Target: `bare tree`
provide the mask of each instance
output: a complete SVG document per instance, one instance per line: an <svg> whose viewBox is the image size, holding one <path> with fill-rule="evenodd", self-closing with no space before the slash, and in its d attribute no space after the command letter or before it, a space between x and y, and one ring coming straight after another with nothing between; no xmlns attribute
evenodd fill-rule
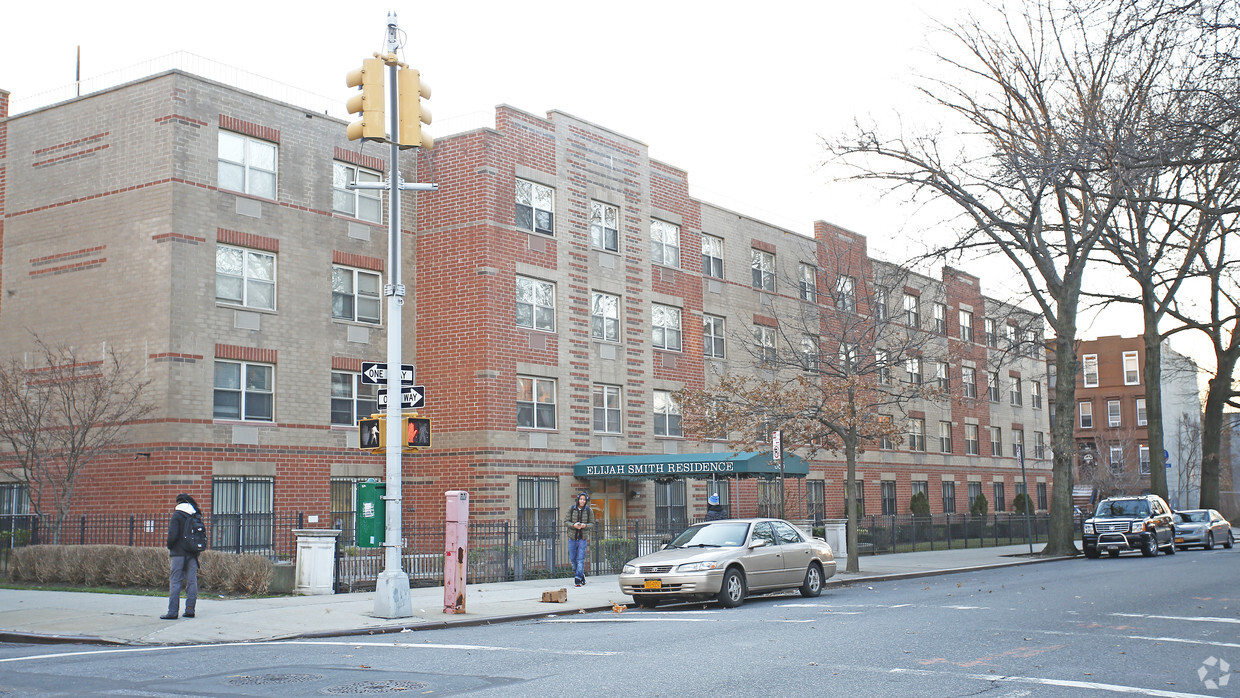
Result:
<svg viewBox="0 0 1240 698"><path fill-rule="evenodd" d="M52 516L51 542L56 543L71 508L78 478L94 460L116 449L128 425L149 415L154 407L141 399L148 382L141 371L127 367L113 345L101 346L97 354L66 344L52 344L35 335L34 363L14 357L0 367L0 434L8 448L9 474L27 487L33 514Z"/></svg>

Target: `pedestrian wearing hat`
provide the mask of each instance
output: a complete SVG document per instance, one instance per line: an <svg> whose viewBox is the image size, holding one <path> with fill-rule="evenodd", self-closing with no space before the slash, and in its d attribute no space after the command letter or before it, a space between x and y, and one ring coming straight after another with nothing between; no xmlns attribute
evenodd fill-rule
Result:
<svg viewBox="0 0 1240 698"><path fill-rule="evenodd" d="M588 505L589 495L582 491L577 497L574 506L569 509L565 519L565 523L569 534L569 555L575 578L575 586L579 587L585 585L585 559L588 546L588 531L594 522L593 512Z"/></svg>
<svg viewBox="0 0 1240 698"><path fill-rule="evenodd" d="M198 591L197 575L198 569L198 553L187 549L184 537L186 531L199 511L196 501L190 494L179 494L176 498L176 506L169 524L167 543L170 559L169 603L167 613L159 617L165 620L177 619L180 609L180 598L183 586L186 594L185 612L181 615L186 618L194 618Z"/></svg>
<svg viewBox="0 0 1240 698"><path fill-rule="evenodd" d="M708 499L707 513L705 517L707 521L719 520L729 518L726 510L720 505L718 494L711 494Z"/></svg>

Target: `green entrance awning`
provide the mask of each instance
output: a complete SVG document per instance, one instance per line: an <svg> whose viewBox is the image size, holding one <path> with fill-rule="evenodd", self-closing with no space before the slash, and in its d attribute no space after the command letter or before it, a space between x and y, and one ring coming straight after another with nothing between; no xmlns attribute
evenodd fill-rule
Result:
<svg viewBox="0 0 1240 698"><path fill-rule="evenodd" d="M726 452L659 455L599 456L580 461L574 467L574 476L580 479L708 478L713 477L778 477L780 469L773 461L769 452ZM783 460L783 473L789 477L805 477L808 473L808 464L801 457L785 453Z"/></svg>

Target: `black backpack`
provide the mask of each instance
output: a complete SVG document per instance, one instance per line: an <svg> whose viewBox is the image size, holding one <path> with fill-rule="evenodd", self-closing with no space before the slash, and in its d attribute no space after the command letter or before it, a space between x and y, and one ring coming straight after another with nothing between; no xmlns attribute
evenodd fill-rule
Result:
<svg viewBox="0 0 1240 698"><path fill-rule="evenodd" d="M204 524L200 513L196 512L191 516L184 526L182 538L184 551L195 554L205 551L208 546L208 542Z"/></svg>

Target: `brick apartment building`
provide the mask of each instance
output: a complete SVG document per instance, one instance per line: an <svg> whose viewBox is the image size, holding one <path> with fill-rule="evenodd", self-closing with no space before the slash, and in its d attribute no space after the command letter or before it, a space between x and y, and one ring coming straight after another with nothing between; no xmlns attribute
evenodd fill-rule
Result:
<svg viewBox="0 0 1240 698"><path fill-rule="evenodd" d="M1076 377L1076 409L1074 434L1078 448L1075 481L1078 492L1088 491L1094 498L1114 492L1137 493L1149 491L1151 468L1158 463L1166 468L1169 504L1178 509L1198 506L1200 476L1201 405L1198 394L1198 369L1191 359L1172 350L1164 343L1161 354L1162 413L1166 459L1152 457L1149 448L1144 369L1145 350L1143 337L1108 336L1080 342L1077 351L1080 367Z"/></svg>
<svg viewBox="0 0 1240 698"><path fill-rule="evenodd" d="M317 526L348 520L357 481L384 477L383 457L358 450L355 419L374 410L375 392L359 379L361 361L384 359L385 200L343 188L349 179L380 179L388 149L346 141L343 120L172 69L55 104L9 115L7 93L0 92L0 234L3 246L0 346L6 356L30 349L30 332L80 346L112 346L145 369L157 414L130 429L124 451L86 472L77 490L79 511L158 512L183 490L216 513L305 512ZM688 173L650 158L643 143L559 111L542 117L500 105L492 126L439 138L432 157L439 192L407 195L404 211L405 362L415 364L435 426L434 449L403 458L407 521L438 520L445 490L470 490L473 516L548 525L586 488L604 517L675 521L703 514L707 488L719 487L736 514L756 514L771 501L770 458L733 458L724 445L685 439L672 392L729 372L754 370L750 349L794 311L837 312L823 289L862 288L880 263L869 258L864 237L818 221L812 239L688 196ZM935 337L952 361L914 369L961 383L962 398L913 406L904 445L866 450L859 472L866 513L906 513L913 492L926 491L933 512L962 512L984 491L992 511L1008 509L1023 485L1017 451L1025 448L1032 499L1045 510L1051 472L1040 326L1030 314L983 296L980 278L948 267L939 279L912 275L899 293L868 311L898 313ZM829 456L810 462L790 460L792 516L843 514L843 465ZM399 163L406 180L429 179L426 155L406 150ZM736 472L760 475L712 485L705 463L722 461ZM616 476L615 465L647 463L640 476Z"/></svg>

